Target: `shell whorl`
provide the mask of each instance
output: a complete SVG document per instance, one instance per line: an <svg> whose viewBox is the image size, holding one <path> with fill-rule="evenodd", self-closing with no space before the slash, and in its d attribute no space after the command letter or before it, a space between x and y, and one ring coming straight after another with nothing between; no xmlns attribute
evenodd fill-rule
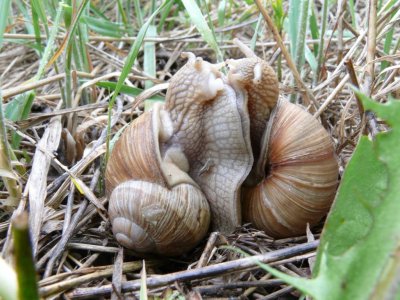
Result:
<svg viewBox="0 0 400 300"><path fill-rule="evenodd" d="M135 120L125 131L115 145L109 160L106 171L106 188L109 199L109 213L113 232L118 242L124 246L140 253L156 253L164 255L177 255L183 253L192 248L203 238L208 229L210 221L209 205L203 193L187 173L186 158L180 148L174 145L165 146L164 142L169 139L172 131L170 121L160 107L156 107L153 111L145 114Z"/></svg>
<svg viewBox="0 0 400 300"><path fill-rule="evenodd" d="M337 186L338 168L333 145L330 136L318 121L312 116L301 108L282 99L274 112L268 146L267 163L264 167L265 177L263 181L254 187L246 187L243 192L243 203L244 219L253 223L257 228L262 229L273 237L286 237L304 233L307 224L314 225L326 214L334 198Z"/></svg>

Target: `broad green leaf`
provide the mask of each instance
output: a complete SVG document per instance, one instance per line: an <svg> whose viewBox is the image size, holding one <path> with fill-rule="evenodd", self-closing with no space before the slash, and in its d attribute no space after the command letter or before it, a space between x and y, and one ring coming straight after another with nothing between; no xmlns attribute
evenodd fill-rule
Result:
<svg viewBox="0 0 400 300"><path fill-rule="evenodd" d="M398 284L400 279L400 158L398 150L400 139L400 100L391 100L386 105L375 102L359 92L358 94L363 103L365 110L373 111L392 128L387 132L379 133L372 142L367 136L362 136L346 169L333 207L325 225L317 255L317 263L314 273L314 278L310 280L290 277L268 267L272 274L281 278L316 299L400 299L400 289Z"/></svg>

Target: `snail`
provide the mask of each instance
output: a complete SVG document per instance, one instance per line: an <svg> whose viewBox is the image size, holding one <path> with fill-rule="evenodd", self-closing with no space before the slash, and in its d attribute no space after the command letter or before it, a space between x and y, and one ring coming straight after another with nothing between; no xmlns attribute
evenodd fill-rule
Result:
<svg viewBox="0 0 400 300"><path fill-rule="evenodd" d="M314 226L328 211L336 191L338 168L331 138L320 123L300 107L279 98L279 84L273 69L237 39L237 44L247 58L226 61L230 71L226 77L219 70L220 66L209 63L191 53L181 54L189 60L171 79L164 104L158 104L133 121L116 143L108 161L105 176L107 196L109 200L109 214L115 239L122 245L139 253L157 253L170 256L186 252L198 244L207 233L211 225L213 229L227 234L242 224L242 218L274 237L285 237L304 233L307 223Z"/></svg>

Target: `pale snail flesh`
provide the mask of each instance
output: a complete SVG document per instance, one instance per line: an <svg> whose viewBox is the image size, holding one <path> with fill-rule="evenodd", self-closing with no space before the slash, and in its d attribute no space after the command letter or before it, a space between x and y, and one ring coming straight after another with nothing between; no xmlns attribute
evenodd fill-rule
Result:
<svg viewBox="0 0 400 300"><path fill-rule="evenodd" d="M109 199L109 213L114 235L119 243L138 252L168 255L178 255L194 247L208 233L210 221L214 230L229 233L242 223L242 217L275 238L305 233L306 224L314 225L326 214L334 197L337 183L338 167L329 135L318 121L299 107L281 99L277 104L279 92L278 83L273 69L241 43L237 42L240 49L246 54L247 58L227 61L230 71L226 77L213 65L187 52L188 62L171 79L164 105L160 105L136 119L124 132L112 151L106 170L106 188Z"/></svg>

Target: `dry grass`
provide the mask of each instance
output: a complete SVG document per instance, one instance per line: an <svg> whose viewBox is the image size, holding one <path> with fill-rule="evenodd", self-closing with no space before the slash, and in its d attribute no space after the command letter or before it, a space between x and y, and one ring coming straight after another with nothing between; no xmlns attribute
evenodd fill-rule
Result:
<svg viewBox="0 0 400 300"><path fill-rule="evenodd" d="M6 102L27 90L35 88L36 94L31 112L26 120L7 123L8 129L22 136L21 146L16 153L22 159L26 173L21 175L22 199L15 210L0 210L0 246L4 257L9 257L11 250L10 221L13 215L38 205L31 227L39 277L40 295L45 296L58 296L69 298L98 297L102 295L116 299L123 293L138 297L141 284L140 275L142 260L119 247L112 236L106 209L107 201L104 195L103 177L109 90L96 86L96 81L117 81L130 47L130 39L112 39L93 34L87 47L91 63L90 73L73 72L72 108L62 108L62 97L65 74L50 67L42 80L30 85L29 80L35 76L40 60L32 48L10 42L11 39L34 40L33 36L20 34L16 23L17 34L5 36L9 38L0 52L0 69L2 94ZM324 126L331 134L335 143L341 175L366 124L369 134L378 131L382 125L371 116L364 117L348 84L357 81L361 89L378 101L386 101L389 95L400 96L400 84L398 72L399 52L389 56L383 53L384 34L400 17L388 24L390 14L378 13L376 31L372 33L362 20L368 19L368 9L359 3L357 14L361 26L356 29L350 27L348 13L334 15L335 9L330 11L328 29L333 33L328 41L324 56L325 62L318 82L314 86L311 68L306 63L296 86L291 85L293 73L284 60L280 94L288 99L291 94L305 95L300 86L308 87L311 96L308 108L316 117L320 117ZM233 245L253 255L266 254L265 261L273 264L282 271L295 276L310 276L310 264L315 253L316 243L308 243L306 236L282 240L274 240L246 225L230 236L212 235L192 252L174 259L151 257L146 258L148 294L156 296L219 297L241 297L275 299L283 295L295 299L299 294L254 265L241 265L242 261L237 262L239 254L218 246ZM179 56L181 51L191 51L207 60L215 61L214 53L192 27L179 23L173 30L163 32L155 39L157 64L156 78L149 77L142 70L142 54L125 84L142 88L146 79L158 84L165 83L184 62ZM137 97L121 94L112 113L112 135L140 114L144 107ZM217 28L217 34L223 32L226 37L219 42L225 58L241 55L226 35L230 34L248 43L254 33L250 26L256 21L257 13L254 5L251 20L223 28ZM282 53L269 29L258 40L256 52L276 67L278 56ZM385 59L392 65L381 73L378 64ZM243 12L238 7L231 18L237 21ZM353 63L355 76L351 76L351 67L345 68L348 61ZM76 183L85 190L85 197L76 189ZM313 231L315 239L319 237L321 226ZM311 50L317 41L307 40ZM343 38L345 30L354 34ZM227 270L224 262L232 262ZM2 199L8 195L3 188ZM376 48L370 45L376 39ZM215 272L206 266L214 266ZM190 273L175 273L185 270Z"/></svg>

